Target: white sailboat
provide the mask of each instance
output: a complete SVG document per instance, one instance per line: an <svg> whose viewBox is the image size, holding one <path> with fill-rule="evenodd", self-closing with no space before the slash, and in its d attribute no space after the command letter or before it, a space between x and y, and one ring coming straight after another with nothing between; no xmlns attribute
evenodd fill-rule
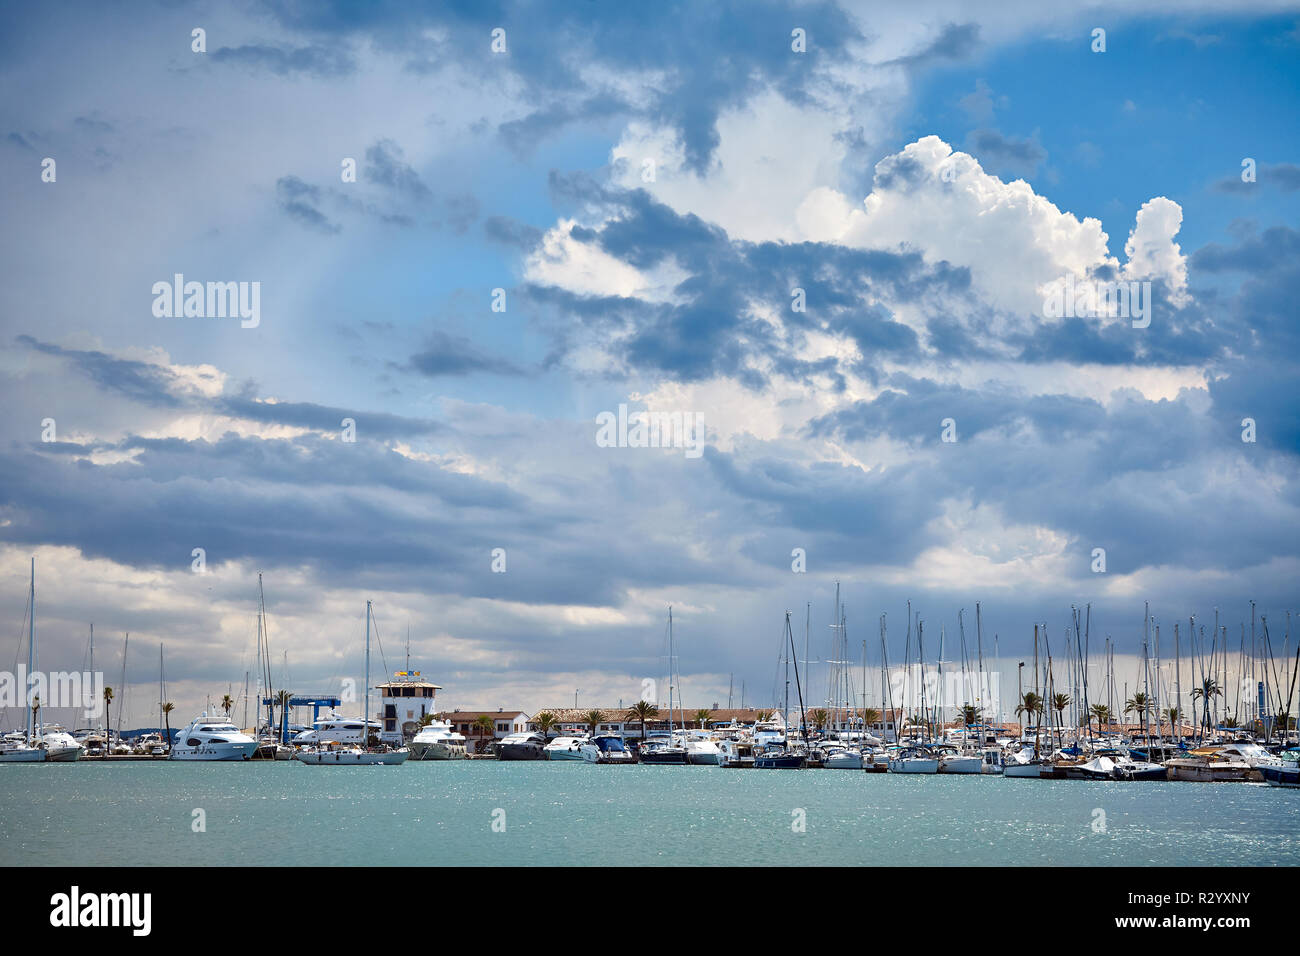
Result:
<svg viewBox="0 0 1300 956"><path fill-rule="evenodd" d="M353 746L334 741L324 741L315 747L300 749L294 757L302 763L313 766L331 765L338 766L358 766L399 765L405 762L410 752L407 748L393 749L382 746L372 750L364 739L360 746ZM373 614L371 601L367 601L366 611L365 691L364 696L363 717L368 716L369 708L370 646L371 623Z"/></svg>

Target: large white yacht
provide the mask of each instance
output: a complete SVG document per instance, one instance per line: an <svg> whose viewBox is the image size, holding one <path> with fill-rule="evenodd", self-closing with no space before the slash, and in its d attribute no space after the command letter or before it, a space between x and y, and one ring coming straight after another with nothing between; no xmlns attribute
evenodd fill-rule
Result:
<svg viewBox="0 0 1300 956"><path fill-rule="evenodd" d="M181 731L171 751L170 760L194 760L217 761L250 759L257 747L257 740L239 731L227 716L209 717L205 712Z"/></svg>
<svg viewBox="0 0 1300 956"><path fill-rule="evenodd" d="M303 732L292 738L292 744L299 746L317 745L329 742L362 745L364 724L360 717L343 717L335 711L314 721L312 729ZM371 719L369 723L371 734L377 736L383 728L379 721Z"/></svg>
<svg viewBox="0 0 1300 956"><path fill-rule="evenodd" d="M420 730L410 742L408 747L414 760L439 760L466 759L467 754L466 738L453 730L449 722L436 719Z"/></svg>

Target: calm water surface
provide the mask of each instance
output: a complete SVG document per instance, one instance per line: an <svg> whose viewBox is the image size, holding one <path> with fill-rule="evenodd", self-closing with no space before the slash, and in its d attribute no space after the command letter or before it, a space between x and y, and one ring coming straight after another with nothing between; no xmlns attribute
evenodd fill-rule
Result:
<svg viewBox="0 0 1300 956"><path fill-rule="evenodd" d="M246 763L13 764L0 766L0 865L480 865L806 864L831 865L1300 865L1300 791L1246 784L1124 783L877 774L832 770L742 772L709 767L595 766L580 763L462 761L411 763L398 767L310 767L294 762ZM206 812L206 833L191 830L196 807ZM805 812L806 832L792 831L797 809ZM492 827L497 809L504 810L504 833Z"/></svg>

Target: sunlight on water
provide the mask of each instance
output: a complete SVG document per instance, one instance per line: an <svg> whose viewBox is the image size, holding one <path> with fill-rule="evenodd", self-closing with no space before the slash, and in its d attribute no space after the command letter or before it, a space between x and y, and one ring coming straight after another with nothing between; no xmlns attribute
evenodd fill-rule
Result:
<svg viewBox="0 0 1300 956"><path fill-rule="evenodd" d="M1298 865L1300 849L1294 826L1299 793L1260 785L1012 780L993 777L879 775L848 771L739 771L700 767L596 767L578 763L465 761L371 768L310 768L294 762L244 764L11 765L0 769L0 865L119 865L644 864L1019 865ZM194 809L205 810L206 832L191 831ZM504 833L492 828L496 810L504 810ZM806 832L792 830L800 809L806 814Z"/></svg>

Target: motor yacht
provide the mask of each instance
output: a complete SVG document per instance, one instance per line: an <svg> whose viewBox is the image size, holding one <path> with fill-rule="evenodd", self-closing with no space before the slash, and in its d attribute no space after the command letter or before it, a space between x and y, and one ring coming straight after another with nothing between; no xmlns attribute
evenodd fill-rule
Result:
<svg viewBox="0 0 1300 956"><path fill-rule="evenodd" d="M710 732L702 730L691 730L677 733L675 742L686 749L688 763L694 765L719 766L721 754L718 742Z"/></svg>
<svg viewBox="0 0 1300 956"><path fill-rule="evenodd" d="M1282 753L1279 765L1262 766L1258 768L1264 779L1271 786L1293 788L1300 787L1300 749L1290 748Z"/></svg>
<svg viewBox="0 0 1300 956"><path fill-rule="evenodd" d="M555 761L582 761L581 746L587 742L587 736L559 736L554 738L543 747L544 759Z"/></svg>
<svg viewBox="0 0 1300 956"><path fill-rule="evenodd" d="M315 746L327 741L338 743L364 744L363 733L365 726L360 717L346 717L333 712L314 721L312 728L291 738L292 743L297 746ZM372 719L368 722L371 736L378 736L382 729L381 722Z"/></svg>
<svg viewBox="0 0 1300 956"><path fill-rule="evenodd" d="M333 741L327 741L317 746L301 748L295 754L296 759L309 766L335 765L344 766L383 766L400 765L406 761L410 753L407 748L393 749L368 749Z"/></svg>
<svg viewBox="0 0 1300 956"><path fill-rule="evenodd" d="M586 740L579 748L580 757L587 763L606 764L631 764L636 762L636 758L626 747L622 738L611 734L600 734Z"/></svg>
<svg viewBox="0 0 1300 956"><path fill-rule="evenodd" d="M651 737L644 741L639 749L638 759L640 763L655 765L688 765L690 761L685 747L675 742L665 735Z"/></svg>
<svg viewBox="0 0 1300 956"><path fill-rule="evenodd" d="M1230 782L1262 779L1262 774L1239 756L1226 754L1219 746L1213 745L1190 750L1183 756L1168 760L1165 764L1169 780L1208 782Z"/></svg>
<svg viewBox="0 0 1300 956"><path fill-rule="evenodd" d="M544 749L546 742L544 737L539 733L523 731L510 734L501 740L497 747L498 759L505 761L540 760L545 759Z"/></svg>
<svg viewBox="0 0 1300 956"><path fill-rule="evenodd" d="M719 766L733 768L753 768L755 756L753 742L747 739L727 738L718 742L719 754Z"/></svg>
<svg viewBox="0 0 1300 956"><path fill-rule="evenodd" d="M257 740L239 731L227 716L210 717L204 712L181 731L170 753L170 760L229 761L250 759L257 747Z"/></svg>
<svg viewBox="0 0 1300 956"><path fill-rule="evenodd" d="M448 721L434 720L419 731L408 746L414 760L450 760L467 758L467 742L465 737L454 730Z"/></svg>

